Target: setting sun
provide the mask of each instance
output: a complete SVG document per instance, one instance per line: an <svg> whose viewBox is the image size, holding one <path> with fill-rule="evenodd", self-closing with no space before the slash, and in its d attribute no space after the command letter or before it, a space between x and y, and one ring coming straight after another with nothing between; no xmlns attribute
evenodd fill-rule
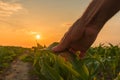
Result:
<svg viewBox="0 0 120 80"><path fill-rule="evenodd" d="M42 37L38 34L36 36L37 41L38 40Z"/></svg>

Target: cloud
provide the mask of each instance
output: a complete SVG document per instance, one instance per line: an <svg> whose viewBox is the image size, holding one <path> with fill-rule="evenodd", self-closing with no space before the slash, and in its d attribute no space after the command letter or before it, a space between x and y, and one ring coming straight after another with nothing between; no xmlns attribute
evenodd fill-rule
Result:
<svg viewBox="0 0 120 80"><path fill-rule="evenodd" d="M33 35L39 34L37 33L39 32L32 31L28 32Z"/></svg>
<svg viewBox="0 0 120 80"><path fill-rule="evenodd" d="M17 12L19 12L19 11L24 9L22 5L19 3L12 2L0 1L0 17L10 16Z"/></svg>

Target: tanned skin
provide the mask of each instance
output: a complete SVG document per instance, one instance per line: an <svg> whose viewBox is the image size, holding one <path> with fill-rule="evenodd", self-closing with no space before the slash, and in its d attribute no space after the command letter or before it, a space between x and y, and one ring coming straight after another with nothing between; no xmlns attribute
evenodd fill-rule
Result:
<svg viewBox="0 0 120 80"><path fill-rule="evenodd" d="M53 48L53 51L58 52L66 50L66 49L72 51L73 53L77 51L81 51L81 53L80 57L84 57L84 56L86 52L94 42L96 40L97 36L102 28L103 28L104 24L113 16L120 10L120 0L93 0L89 5L85 12L84 13L70 28L65 34L63 38L61 40L59 45Z"/></svg>

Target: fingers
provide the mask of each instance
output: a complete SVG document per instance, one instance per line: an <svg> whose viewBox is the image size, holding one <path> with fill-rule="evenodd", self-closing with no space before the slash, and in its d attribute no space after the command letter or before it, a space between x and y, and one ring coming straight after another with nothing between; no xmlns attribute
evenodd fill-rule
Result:
<svg viewBox="0 0 120 80"><path fill-rule="evenodd" d="M65 50L66 49L66 45L60 44L52 48L52 51L56 52L60 52Z"/></svg>
<svg viewBox="0 0 120 80"><path fill-rule="evenodd" d="M61 40L59 45L56 46L51 49L55 52L60 52L65 50L68 49L71 41L70 40L69 33L67 32Z"/></svg>
<svg viewBox="0 0 120 80"><path fill-rule="evenodd" d="M80 34L78 32L76 28L74 30L73 27L70 28L67 33L65 33L64 37L61 39L60 44L58 46L56 46L52 49L54 52L61 52L61 51L64 51L64 50L72 48L71 44L73 42L75 44L75 47L73 47L77 49L80 45L78 45L80 41L77 41L77 43L76 43L76 40L79 40L82 36L84 31L84 29L81 29L81 31L79 31L80 32ZM77 44L78 46L76 46ZM76 43L76 44L75 43Z"/></svg>

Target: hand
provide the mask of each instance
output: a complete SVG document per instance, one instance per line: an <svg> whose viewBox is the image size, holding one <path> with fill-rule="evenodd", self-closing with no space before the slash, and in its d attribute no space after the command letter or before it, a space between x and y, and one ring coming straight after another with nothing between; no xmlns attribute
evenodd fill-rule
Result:
<svg viewBox="0 0 120 80"><path fill-rule="evenodd" d="M66 49L67 49L73 52L74 54L76 51L80 51L81 52L80 57L84 57L85 53L93 43L95 40L99 31L99 29L96 29L99 27L96 25L92 25L90 24L84 27L78 26L76 25L72 26L64 36L60 42L61 43L57 46L53 48L53 51L57 52L64 51Z"/></svg>

